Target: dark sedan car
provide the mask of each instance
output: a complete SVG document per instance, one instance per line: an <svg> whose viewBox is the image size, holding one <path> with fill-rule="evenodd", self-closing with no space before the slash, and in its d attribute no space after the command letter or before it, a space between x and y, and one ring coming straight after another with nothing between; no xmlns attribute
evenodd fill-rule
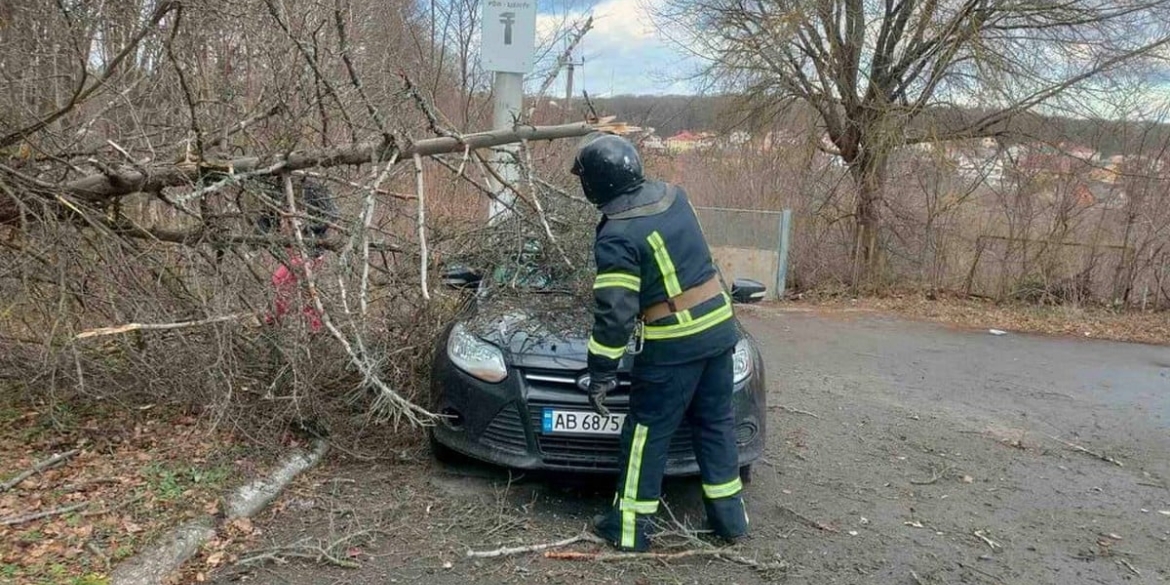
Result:
<svg viewBox="0 0 1170 585"><path fill-rule="evenodd" d="M618 390L606 400L612 414L605 418L593 412L587 402L586 344L592 317L587 304L544 281L527 287L518 294L499 294L500 286L491 279L471 283L472 273L447 272L448 285L472 286L476 292L459 319L442 332L433 363L431 407L445 416L431 431L432 451L442 460L455 453L515 469L578 472L617 472L619 464L619 434L628 409L632 356L627 354L620 366ZM763 365L753 339L745 332L734 353L734 405L742 475L750 480L750 465L761 457L765 442L765 381ZM669 446L667 475L691 475L699 473L692 447L692 432L685 419ZM738 302L754 302L763 296L763 286L753 281L736 280L732 295Z"/></svg>

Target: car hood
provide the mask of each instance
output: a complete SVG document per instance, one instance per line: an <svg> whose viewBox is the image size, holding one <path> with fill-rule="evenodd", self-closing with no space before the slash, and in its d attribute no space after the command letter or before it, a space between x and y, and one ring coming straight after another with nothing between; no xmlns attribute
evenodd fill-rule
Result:
<svg viewBox="0 0 1170 585"><path fill-rule="evenodd" d="M565 370L584 370L587 366L587 343L592 320L591 304L574 295L562 294L530 294L503 298L486 299L479 304L475 314L465 322L469 330L489 342L501 348L509 365L522 368ZM619 366L620 370L629 371L630 359L627 355Z"/></svg>

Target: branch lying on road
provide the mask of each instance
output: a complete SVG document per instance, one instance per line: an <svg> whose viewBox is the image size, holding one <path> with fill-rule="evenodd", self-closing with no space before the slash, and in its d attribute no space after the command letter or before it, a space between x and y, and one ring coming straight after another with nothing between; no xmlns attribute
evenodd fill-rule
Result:
<svg viewBox="0 0 1170 585"><path fill-rule="evenodd" d="M555 542L513 547L506 547L492 550L482 551L469 550L466 555L470 558L493 558L534 552L538 552L553 548L560 548L581 542L590 542L600 544L604 544L603 540L589 533L584 533L580 535Z"/></svg>
<svg viewBox="0 0 1170 585"><path fill-rule="evenodd" d="M0 485L0 493L5 492L35 474L37 474L57 466L81 452L75 449L63 453L57 454L41 462L36 463L32 467Z"/></svg>
<svg viewBox="0 0 1170 585"><path fill-rule="evenodd" d="M790 407L783 405L773 405L768 408L771 409L777 409L796 414L799 414L815 418L820 419L820 417L814 413L807 411Z"/></svg>
<svg viewBox="0 0 1170 585"><path fill-rule="evenodd" d="M1049 438L1062 444L1075 451L1089 455L1101 460L1114 464L1120 467L1124 467L1123 463L1120 461L1103 453L1092 451L1084 447L1061 439L1050 435Z"/></svg>

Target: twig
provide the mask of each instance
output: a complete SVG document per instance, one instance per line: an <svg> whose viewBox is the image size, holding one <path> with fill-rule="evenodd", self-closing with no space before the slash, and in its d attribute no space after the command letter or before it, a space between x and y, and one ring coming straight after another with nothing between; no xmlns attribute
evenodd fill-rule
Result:
<svg viewBox="0 0 1170 585"><path fill-rule="evenodd" d="M413 159L416 175L416 190L418 199L417 225L420 250L420 272L421 290L423 298L427 300L431 299L428 289L428 254L425 227L425 196L422 160L420 155L414 154Z"/></svg>
<svg viewBox="0 0 1170 585"><path fill-rule="evenodd" d="M7 491L33 475L55 467L72 457L80 453L80 450L76 449L54 455L44 461L36 463L30 468L11 479L0 485L0 493Z"/></svg>
<svg viewBox="0 0 1170 585"><path fill-rule="evenodd" d="M1106 462L1112 463L1120 467L1124 466L1122 462L1105 454L1092 451L1082 446L1066 441L1054 436L1049 435L1049 438L1062 444L1075 451L1086 454Z"/></svg>
<svg viewBox="0 0 1170 585"><path fill-rule="evenodd" d="M369 271L370 262L369 258L370 246L369 232L376 206L376 194L380 185L389 175L397 160L396 152L387 163L383 170L376 178L373 184L369 186L366 196L363 217L363 227L361 237L362 255L362 272L359 292L360 314L364 320L368 312Z"/></svg>
<svg viewBox="0 0 1170 585"><path fill-rule="evenodd" d="M299 264L305 275L305 282L311 301L327 331L340 343L353 364L363 376L364 384L374 387L379 393L374 405L375 410L382 409L390 415L396 425L401 416L405 416L410 423L417 425L424 425L436 418L434 414L412 402L388 386L381 378L376 367L365 353L359 353L335 324L330 313L326 311L317 288L312 262L306 261ZM302 258L308 258L308 252L302 232L300 219L296 216L296 202L290 174L284 174L284 189L293 227L293 232Z"/></svg>
<svg viewBox="0 0 1170 585"><path fill-rule="evenodd" d="M83 331L75 336L73 340L80 340L94 337L118 334L141 330L166 330L201 326L230 321L236 321L257 317L255 313L247 312L209 318L201 320L166 323L131 323L117 326L100 328Z"/></svg>
<svg viewBox="0 0 1170 585"><path fill-rule="evenodd" d="M52 509L41 512L21 516L11 517L6 519L0 520L0 525L7 526L17 525L44 518L68 513L88 506L90 502L87 501L76 504Z"/></svg>
<svg viewBox="0 0 1170 585"><path fill-rule="evenodd" d="M815 418L820 419L820 417L814 413L807 411L790 407L783 405L773 405L768 408L772 409L773 408L796 414L799 414Z"/></svg>
<svg viewBox="0 0 1170 585"><path fill-rule="evenodd" d="M917 575L915 571L911 570L910 574L916 584L921 585L925 585L921 578Z"/></svg>
<svg viewBox="0 0 1170 585"><path fill-rule="evenodd" d="M493 558L527 553L544 551L548 549L566 547L581 542L588 542L600 544L605 544L603 539L588 533L583 534L555 542L513 547L505 547L492 550L480 551L468 550L467 554L468 558Z"/></svg>
<svg viewBox="0 0 1170 585"><path fill-rule="evenodd" d="M941 471L932 464L931 469L932 477L928 480L910 480L909 483L916 485L930 485L934 484L947 475L951 468L949 467L943 467Z"/></svg>
<svg viewBox="0 0 1170 585"><path fill-rule="evenodd" d="M823 523L809 518L784 505L780 505L780 509L790 514L809 526L824 531L834 533L839 533L839 530Z"/></svg>
<svg viewBox="0 0 1170 585"><path fill-rule="evenodd" d="M1139 577L1143 574L1124 558L1119 558L1118 561L1134 574Z"/></svg>
<svg viewBox="0 0 1170 585"><path fill-rule="evenodd" d="M553 234L537 192L532 165L531 151L526 140L522 140L521 145L524 155L524 164L522 165L528 182L534 206L546 235L551 242L560 254L567 267L572 271L574 268L573 264Z"/></svg>
<svg viewBox="0 0 1170 585"><path fill-rule="evenodd" d="M993 551L997 551L1002 549L1002 545L986 536L982 531L976 531L972 533L990 547Z"/></svg>

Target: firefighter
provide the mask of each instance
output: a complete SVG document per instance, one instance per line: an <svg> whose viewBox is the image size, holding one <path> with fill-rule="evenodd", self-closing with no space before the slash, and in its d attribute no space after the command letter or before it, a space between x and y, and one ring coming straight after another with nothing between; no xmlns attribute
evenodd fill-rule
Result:
<svg viewBox="0 0 1170 585"><path fill-rule="evenodd" d="M657 511L669 443L684 416L693 427L693 444L700 469L708 524L716 535L731 542L747 535L748 521L743 501L732 405L734 348L739 338L730 298L723 288L692 206L681 187L644 178L641 159L634 145L620 136L594 133L581 142L571 171L579 177L586 198L603 212L594 243L597 273L593 288L595 300L594 321L588 345L589 402L599 415L606 416L605 396L617 387L617 368L632 338L639 350L634 359L628 414L621 435L621 471L613 508L595 520L593 531L621 550L647 551L649 519Z"/></svg>

